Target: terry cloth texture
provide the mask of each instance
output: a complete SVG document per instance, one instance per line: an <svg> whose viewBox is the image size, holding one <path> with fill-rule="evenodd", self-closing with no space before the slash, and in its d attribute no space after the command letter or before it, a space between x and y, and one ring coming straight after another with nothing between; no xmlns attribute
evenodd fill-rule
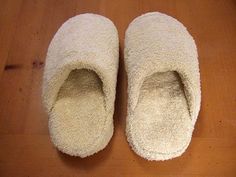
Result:
<svg viewBox="0 0 236 177"><path fill-rule="evenodd" d="M69 19L59 29L53 38L49 46L46 61L43 80L43 101L49 115L49 128L51 139L55 146L61 151L70 155L75 156L85 157L93 154L104 148L108 143L113 133L113 118L117 76L119 47L117 30L112 22L108 19L102 16L93 14L82 14Z"/></svg>
<svg viewBox="0 0 236 177"><path fill-rule="evenodd" d="M125 62L128 79L128 108L126 128L127 139L135 152L139 155L149 160L164 160L173 158L181 155L186 149L190 143L195 123L199 112L201 95L200 94L200 79L197 49L194 40L183 25L175 19L167 15L157 12L151 12L143 15L135 19L129 26L126 32L125 41Z"/></svg>

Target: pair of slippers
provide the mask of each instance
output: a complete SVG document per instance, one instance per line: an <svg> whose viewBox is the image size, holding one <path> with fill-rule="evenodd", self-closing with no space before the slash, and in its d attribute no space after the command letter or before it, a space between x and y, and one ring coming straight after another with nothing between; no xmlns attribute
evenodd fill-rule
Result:
<svg viewBox="0 0 236 177"><path fill-rule="evenodd" d="M200 107L200 78L196 46L194 40L183 25L175 19L162 13L154 12L145 14L135 19L128 27L125 38L125 65L128 78L128 109L126 127L127 138L133 150L139 155L150 160L165 160L179 156L185 151L189 144ZM119 55L119 42L116 28L110 20L102 16L93 14L83 14L74 17L65 22L59 29L52 40L48 50L43 81L43 101L49 115L49 130L52 141L59 150L70 155L84 157L91 155L101 150L107 145L113 134L113 118Z"/></svg>

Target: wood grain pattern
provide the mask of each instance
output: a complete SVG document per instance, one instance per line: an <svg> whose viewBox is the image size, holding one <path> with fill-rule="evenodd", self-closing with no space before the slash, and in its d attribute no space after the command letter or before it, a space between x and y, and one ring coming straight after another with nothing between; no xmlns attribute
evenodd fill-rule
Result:
<svg viewBox="0 0 236 177"><path fill-rule="evenodd" d="M58 0L1 0L0 4L0 173L0 177L27 176L86 176L90 177L105 176L123 177L127 176L170 177L236 177L236 172L236 1L230 0L225 1L201 0L186 1L182 0L121 0L117 1L101 0L72 0L68 1ZM166 13L180 20L188 29L195 39L198 47L202 88L202 104L200 114L191 144L183 156L172 160L161 162L149 162L134 154L127 143L125 133L125 126L127 99L126 89L127 81L123 59L124 35L127 26L135 17L149 11L158 11ZM114 118L115 124L115 133L107 148L95 155L85 159L71 157L57 151L50 142L47 125L48 118L41 104L41 82L45 57L48 45L54 34L61 24L70 17L84 12L91 12L103 15L111 19L118 28L120 41L120 65L118 79L116 107Z"/></svg>

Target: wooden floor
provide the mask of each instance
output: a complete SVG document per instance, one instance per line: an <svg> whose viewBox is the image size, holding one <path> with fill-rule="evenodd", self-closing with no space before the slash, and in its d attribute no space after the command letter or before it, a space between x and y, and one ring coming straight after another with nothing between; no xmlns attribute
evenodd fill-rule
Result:
<svg viewBox="0 0 236 177"><path fill-rule="evenodd" d="M110 0L72 0L68 1L58 0L0 0L0 7L0 177L33 177L37 176L42 177L48 176L67 177L81 176L96 177L128 177L132 176L141 177L236 177L236 1L226 0L194 0L190 1L176 0L120 0L114 1ZM191 144L185 153L180 157L173 160L161 162L150 162L141 158L131 151L125 136L125 126L127 99L126 90L127 82L123 59L124 33L129 23L136 17L148 11L158 11L166 13L176 18L186 26L195 39L198 47L201 74L202 94L202 102L200 114L196 126ZM48 45L54 34L61 24L70 17L84 12L91 12L100 14L112 19L119 31L120 45L120 65L117 90L116 109L114 117L115 127L115 133L109 145L102 151L95 155L85 159L70 157L59 152L55 149L50 141L48 133L48 118L41 104L41 84L46 52Z"/></svg>

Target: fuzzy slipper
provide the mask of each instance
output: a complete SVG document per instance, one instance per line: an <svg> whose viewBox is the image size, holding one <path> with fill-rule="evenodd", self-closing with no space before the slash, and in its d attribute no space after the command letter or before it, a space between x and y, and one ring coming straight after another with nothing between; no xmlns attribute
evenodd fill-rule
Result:
<svg viewBox="0 0 236 177"><path fill-rule="evenodd" d="M108 143L113 133L113 117L118 65L118 36L117 31L113 23L108 19L102 16L93 14L83 14L74 17L65 22L59 29L50 43L47 55L43 81L43 101L49 115L49 129L51 138L55 146L61 151L70 155L84 157L94 154L105 147Z"/></svg>
<svg viewBox="0 0 236 177"><path fill-rule="evenodd" d="M200 108L200 78L196 46L194 40L183 25L175 19L167 15L156 12L145 14L135 19L129 26L126 32L125 45L125 59L126 69L128 76L128 110L126 132L128 140L134 151L141 156L150 160L164 160L173 158L181 155L189 145L194 127Z"/></svg>

